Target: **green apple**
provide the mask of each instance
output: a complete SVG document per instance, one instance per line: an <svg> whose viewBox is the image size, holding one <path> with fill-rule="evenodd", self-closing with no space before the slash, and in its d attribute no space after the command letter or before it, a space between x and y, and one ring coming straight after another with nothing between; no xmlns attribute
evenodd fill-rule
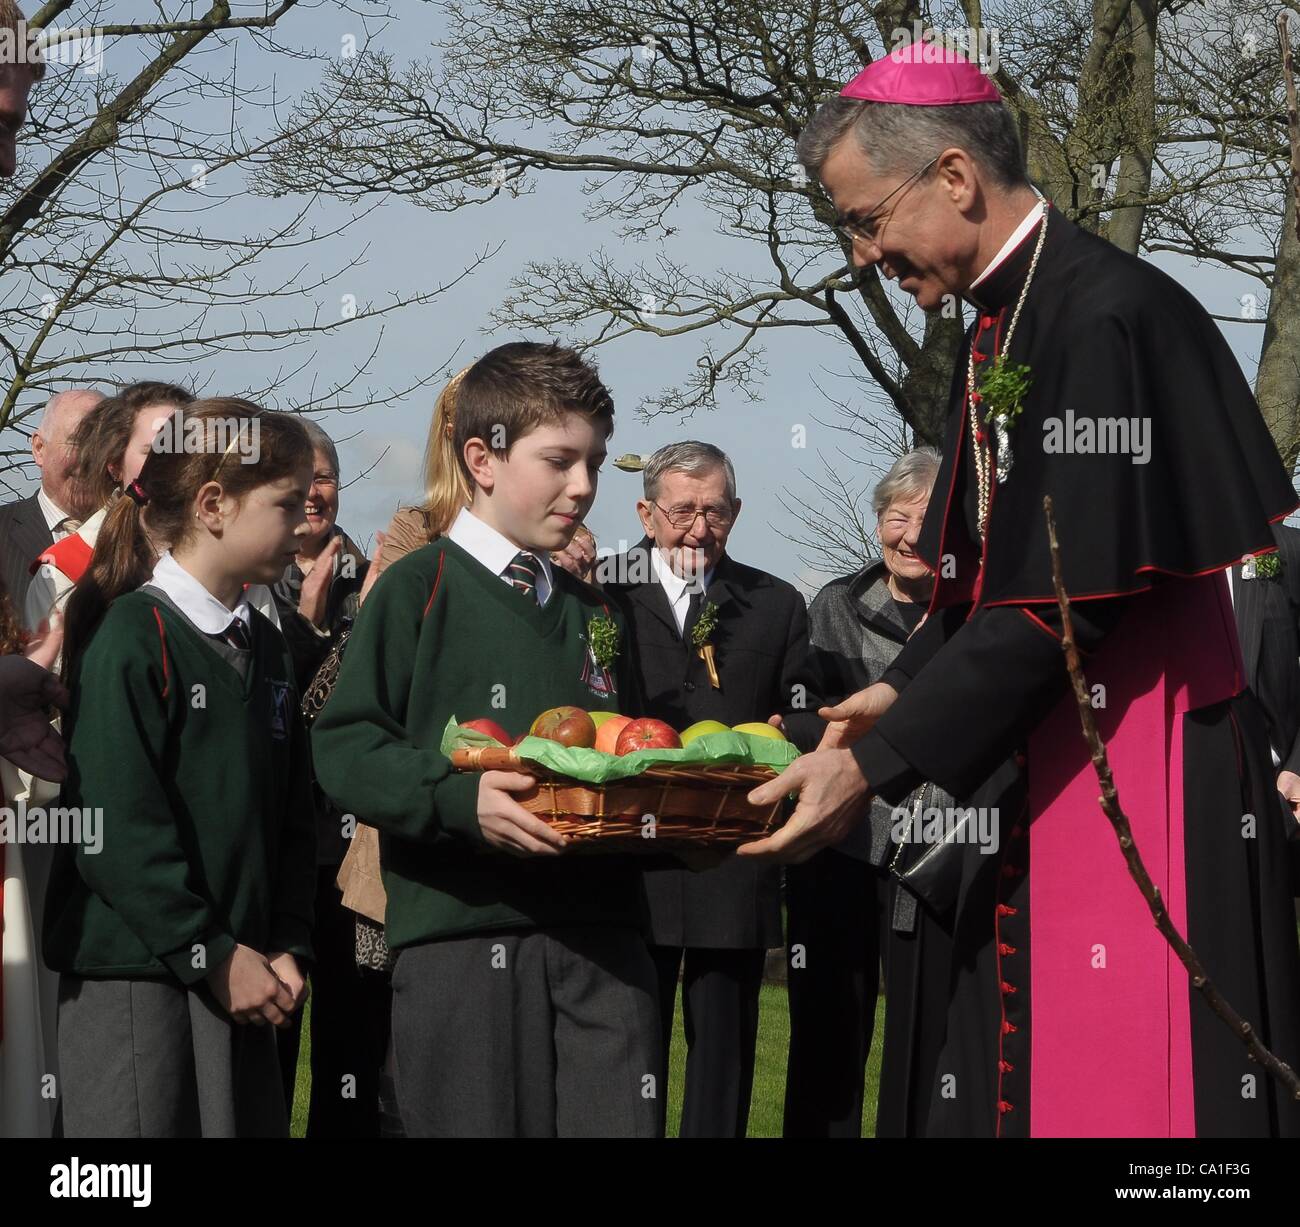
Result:
<svg viewBox="0 0 1300 1227"><path fill-rule="evenodd" d="M731 731L725 724L715 720L704 720L695 723L681 733L680 738L683 746L690 744L695 738L708 734L723 733Z"/></svg>
<svg viewBox="0 0 1300 1227"><path fill-rule="evenodd" d="M618 713L610 711L590 711L588 714L596 728L598 729L610 719L620 718Z"/></svg>
<svg viewBox="0 0 1300 1227"><path fill-rule="evenodd" d="M766 738L779 741L787 741L788 739L777 727L764 722L750 722L733 726L732 731Z"/></svg>

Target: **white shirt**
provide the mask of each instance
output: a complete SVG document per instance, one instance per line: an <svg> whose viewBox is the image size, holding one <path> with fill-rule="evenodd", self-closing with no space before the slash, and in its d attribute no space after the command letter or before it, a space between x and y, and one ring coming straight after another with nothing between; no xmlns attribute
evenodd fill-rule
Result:
<svg viewBox="0 0 1300 1227"><path fill-rule="evenodd" d="M685 623L694 582L676 574L660 548L656 547L650 551L652 569L656 579L664 589L680 635L684 633ZM713 575L712 567L701 578L699 588L706 593Z"/></svg>
<svg viewBox="0 0 1300 1227"><path fill-rule="evenodd" d="M56 542L69 535L71 530L67 526L61 527L71 516L57 506L46 494L43 487L39 487L37 493L37 499L48 528Z"/></svg>
<svg viewBox="0 0 1300 1227"><path fill-rule="evenodd" d="M1034 228L1040 218L1044 216L1046 204L1040 194L1040 200L1031 209L1002 247L976 279L971 284L969 288L972 292L1013 252Z"/></svg>
<svg viewBox="0 0 1300 1227"><path fill-rule="evenodd" d="M448 538L506 583L512 583L508 569L521 548L474 514L467 508L462 508L446 534ZM554 585L550 561L545 552L527 550L537 558L540 566L537 578L536 594L539 605L544 606L550 598Z"/></svg>
<svg viewBox="0 0 1300 1227"><path fill-rule="evenodd" d="M50 563L43 563L36 571L28 588L24 608L24 624L29 631L36 632L56 609L62 612L75 585L66 573ZM83 524L76 534L93 550L100 529L106 517L108 508L101 509ZM62 533L59 540L72 534Z"/></svg>
<svg viewBox="0 0 1300 1227"><path fill-rule="evenodd" d="M234 609L229 609L176 561L168 550L158 560L149 583L162 591L183 614L202 632L209 635L222 635L236 618L242 620L246 628L250 626L251 612L247 591L242 593Z"/></svg>

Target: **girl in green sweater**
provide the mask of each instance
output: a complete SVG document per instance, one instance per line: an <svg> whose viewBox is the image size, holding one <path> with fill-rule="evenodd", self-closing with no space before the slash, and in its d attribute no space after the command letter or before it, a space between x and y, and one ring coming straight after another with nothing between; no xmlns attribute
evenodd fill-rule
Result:
<svg viewBox="0 0 1300 1227"><path fill-rule="evenodd" d="M67 722L69 774L60 803L81 818L79 841L59 849L47 900L45 960L61 973L58 1046L64 1134L69 1137L286 1135L287 1125L272 1026L285 1026L305 998L315 872L314 828L306 748L287 650L281 635L246 601L246 586L277 581L309 527L303 510L312 472L311 442L297 420L231 398L194 402L157 439L139 477L113 506L101 530L90 570L68 605L65 663L72 700Z"/></svg>

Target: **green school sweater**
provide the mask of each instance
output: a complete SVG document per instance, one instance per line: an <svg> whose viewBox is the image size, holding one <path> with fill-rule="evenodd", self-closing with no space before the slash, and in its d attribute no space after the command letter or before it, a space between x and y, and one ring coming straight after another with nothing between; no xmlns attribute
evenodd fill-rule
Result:
<svg viewBox="0 0 1300 1227"><path fill-rule="evenodd" d="M334 692L311 730L317 781L338 806L380 830L388 944L395 948L439 938L488 930L583 925L640 926L638 881L630 861L604 856L518 857L491 849L480 832L477 815L478 773L457 773L438 748L448 717L494 719L513 736L526 730L539 713L558 704L614 711L631 683L625 632L611 688L590 657L585 637L591 619L607 613L623 626L618 610L596 590L554 567L555 587L545 607L505 583L455 543L443 538L394 562L370 593L351 634Z"/></svg>
<svg viewBox="0 0 1300 1227"><path fill-rule="evenodd" d="M197 983L241 942L264 953L287 952L309 959L315 879L315 830L306 733L298 714L291 661L282 636L261 614L253 613L251 663L246 680L166 598L138 590L114 601L83 654L72 680L72 705L65 719L69 770L59 804L102 811L102 850L62 847L56 851L45 912L44 954L50 968L93 978L147 977Z"/></svg>

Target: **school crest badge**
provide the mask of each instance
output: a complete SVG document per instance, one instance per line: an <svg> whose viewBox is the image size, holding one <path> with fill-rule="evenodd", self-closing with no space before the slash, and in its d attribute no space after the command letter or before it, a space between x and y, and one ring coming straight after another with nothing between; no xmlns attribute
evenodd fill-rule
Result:
<svg viewBox="0 0 1300 1227"><path fill-rule="evenodd" d="M585 658L581 680L593 694L602 697L608 697L616 694L616 688L612 672L597 662L589 648Z"/></svg>

